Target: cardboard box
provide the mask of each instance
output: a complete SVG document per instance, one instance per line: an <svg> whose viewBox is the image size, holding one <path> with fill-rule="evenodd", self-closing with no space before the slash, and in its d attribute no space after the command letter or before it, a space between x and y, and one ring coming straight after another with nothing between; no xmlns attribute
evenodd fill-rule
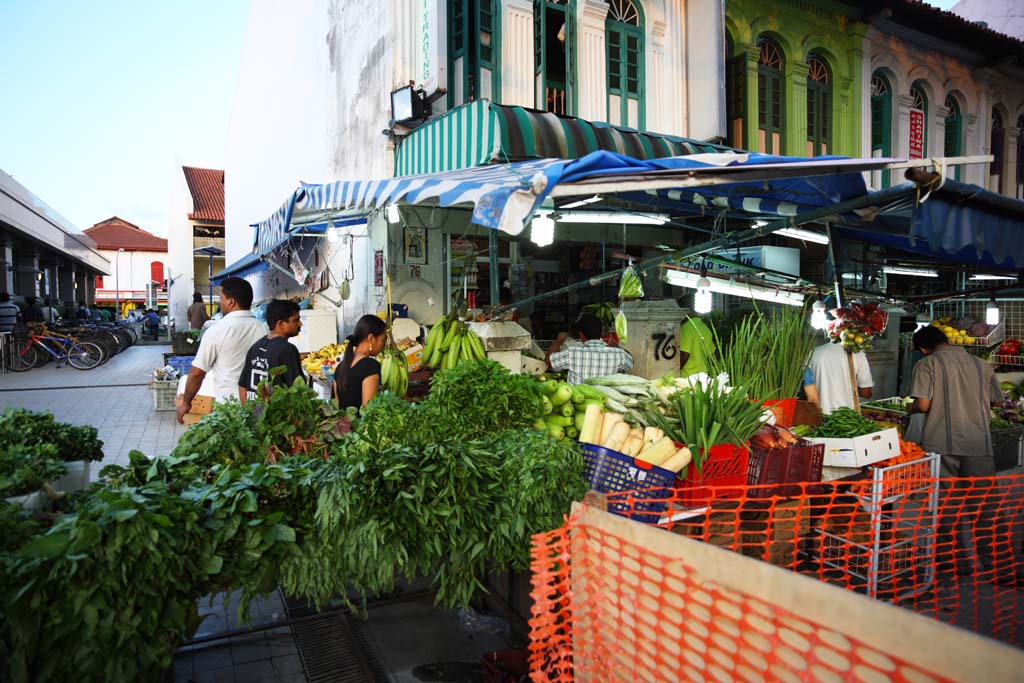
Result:
<svg viewBox="0 0 1024 683"><path fill-rule="evenodd" d="M832 467L861 467L899 455L899 438L897 430L892 428L850 439L816 438L808 438L815 443L821 443L825 444L824 465Z"/></svg>
<svg viewBox="0 0 1024 683"><path fill-rule="evenodd" d="M204 415L196 414L192 413L188 413L182 418L185 425L189 425L190 426L197 423L203 419Z"/></svg>
<svg viewBox="0 0 1024 683"><path fill-rule="evenodd" d="M423 353L423 346L417 343L413 346L405 350L405 354L409 371L412 372L419 370L422 366L424 361L422 357Z"/></svg>
<svg viewBox="0 0 1024 683"><path fill-rule="evenodd" d="M202 416L212 412L214 405L214 398L209 396L198 395L193 398L191 407L190 414ZM183 396L179 393L175 398L175 405L180 407Z"/></svg>

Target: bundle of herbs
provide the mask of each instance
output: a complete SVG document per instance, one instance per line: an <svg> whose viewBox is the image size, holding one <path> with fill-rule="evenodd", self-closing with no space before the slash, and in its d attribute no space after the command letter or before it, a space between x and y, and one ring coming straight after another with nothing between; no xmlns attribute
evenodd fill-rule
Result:
<svg viewBox="0 0 1024 683"><path fill-rule="evenodd" d="M97 428L89 426L76 426L56 421L52 413L31 411L21 408L7 407L0 416L0 447L33 446L47 444L55 446L55 457L66 462L77 461L98 461L103 459L102 442L97 437Z"/></svg>
<svg viewBox="0 0 1024 683"><path fill-rule="evenodd" d="M732 384L745 386L749 397L760 401L779 400L795 397L800 389L810 356L816 342L814 331L808 324L805 308L784 307L765 313L757 310L738 320L724 341L715 330L715 342L719 352L708 358L709 374L716 375L727 373Z"/></svg>

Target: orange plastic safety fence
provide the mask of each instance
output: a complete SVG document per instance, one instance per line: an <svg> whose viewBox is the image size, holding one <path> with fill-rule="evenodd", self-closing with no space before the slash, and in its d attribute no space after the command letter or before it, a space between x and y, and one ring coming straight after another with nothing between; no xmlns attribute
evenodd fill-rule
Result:
<svg viewBox="0 0 1024 683"><path fill-rule="evenodd" d="M873 478L862 482L805 483L786 489L787 497L777 496L778 487L734 487L711 490L707 506L687 510L677 490L661 489L607 495L610 512L807 575L1021 647L1024 637L1024 475L966 479L937 479L937 463L917 461L896 467L875 469ZM534 616L531 622L531 663L535 681L602 680L943 680L889 654L872 651L776 605L715 587L688 572L687 567L570 520L564 528L534 537ZM651 621L627 621L624 600L639 601Z"/></svg>

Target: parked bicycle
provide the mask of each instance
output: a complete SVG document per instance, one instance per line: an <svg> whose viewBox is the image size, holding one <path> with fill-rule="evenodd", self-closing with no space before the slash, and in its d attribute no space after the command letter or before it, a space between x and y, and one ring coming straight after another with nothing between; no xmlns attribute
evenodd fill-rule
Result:
<svg viewBox="0 0 1024 683"><path fill-rule="evenodd" d="M26 338L16 339L11 342L7 354L8 368L15 372L22 372L42 365L51 360L56 360L59 364L63 361L79 370L89 370L101 364L106 359L106 353L100 345L89 341L82 341L70 336L49 334L43 326L39 332L31 331Z"/></svg>

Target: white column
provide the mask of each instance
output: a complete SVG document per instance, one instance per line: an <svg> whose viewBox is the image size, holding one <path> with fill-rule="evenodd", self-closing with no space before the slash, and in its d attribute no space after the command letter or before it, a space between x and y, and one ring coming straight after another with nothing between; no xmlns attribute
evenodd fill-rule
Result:
<svg viewBox="0 0 1024 683"><path fill-rule="evenodd" d="M534 92L534 15L532 0L502 0L501 35L501 104L533 107L535 103Z"/></svg>
<svg viewBox="0 0 1024 683"><path fill-rule="evenodd" d="M925 152L925 158L940 157L945 156L945 137L946 119L949 114L949 109L943 105L941 106L934 106L930 108L930 112L932 121L926 123L929 125L928 140L928 148Z"/></svg>
<svg viewBox="0 0 1024 683"><path fill-rule="evenodd" d="M1005 128L1005 153L1003 194L1015 198L1017 190L1016 163L1018 151L1018 143L1020 134L1022 129L1012 125Z"/></svg>
<svg viewBox="0 0 1024 683"><path fill-rule="evenodd" d="M977 122L979 117L974 113L962 111L963 133L963 148L965 156L976 155L987 153L981 142ZM975 164L964 166L960 176L962 182L984 186L988 171L988 163L984 164Z"/></svg>
<svg viewBox="0 0 1024 683"><path fill-rule="evenodd" d="M909 112L915 102L910 94L894 94L893 103L895 108L892 135L892 156L897 157L907 157L909 153Z"/></svg>
<svg viewBox="0 0 1024 683"><path fill-rule="evenodd" d="M677 73L676 83L670 82L669 76L673 71L667 52L666 43L666 23L662 21L651 21L649 28L645 59L645 81L644 96L641 101L646 107L646 126L640 126L639 121L628 120L628 125L657 132L679 134L670 122L669 112L673 107L675 94L683 90L681 82L686 71ZM679 32L682 36L682 25Z"/></svg>
<svg viewBox="0 0 1024 683"><path fill-rule="evenodd" d="M578 108L577 115L581 118L593 121L605 121L610 119L607 101L607 61L605 39L605 22L608 12L608 3L604 0L582 0L578 6L578 20L577 69L576 82L578 93Z"/></svg>

